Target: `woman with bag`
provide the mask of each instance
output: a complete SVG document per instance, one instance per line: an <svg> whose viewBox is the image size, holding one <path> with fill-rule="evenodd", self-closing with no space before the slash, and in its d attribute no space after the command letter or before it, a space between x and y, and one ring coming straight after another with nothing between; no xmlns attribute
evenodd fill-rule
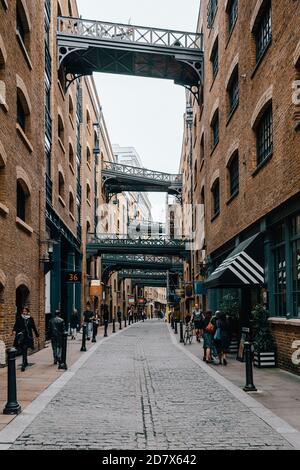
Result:
<svg viewBox="0 0 300 470"><path fill-rule="evenodd" d="M34 320L31 316L29 308L25 307L22 312L22 314L17 316L15 324L12 331L16 334L14 342L14 346L22 353L22 363L21 372L26 371L25 370L28 365L28 358L27 360L28 348L33 350L34 348L33 332L38 339L39 335L37 331Z"/></svg>
<svg viewBox="0 0 300 470"><path fill-rule="evenodd" d="M213 362L211 353L213 345L213 339L215 331L215 328L211 321L212 317L212 311L206 311L205 316L202 327L203 331L203 335L204 345L203 344L204 354L203 361L208 363L212 363Z"/></svg>
<svg viewBox="0 0 300 470"><path fill-rule="evenodd" d="M226 356L229 348L230 336L230 329L229 324L227 320L226 314L225 314L217 310L216 315L216 330L214 336L214 342L217 352L219 359L219 365L227 366L227 360Z"/></svg>

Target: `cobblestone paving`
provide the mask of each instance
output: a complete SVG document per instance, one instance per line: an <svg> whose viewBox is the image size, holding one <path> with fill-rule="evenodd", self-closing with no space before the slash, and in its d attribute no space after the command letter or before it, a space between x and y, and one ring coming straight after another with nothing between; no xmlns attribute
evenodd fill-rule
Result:
<svg viewBox="0 0 300 470"><path fill-rule="evenodd" d="M96 352L49 404L13 445L12 449L151 449L175 450L180 449L288 449L289 445L284 439L221 386L175 346L171 342L167 326L160 321L148 321L134 326L100 346Z"/></svg>

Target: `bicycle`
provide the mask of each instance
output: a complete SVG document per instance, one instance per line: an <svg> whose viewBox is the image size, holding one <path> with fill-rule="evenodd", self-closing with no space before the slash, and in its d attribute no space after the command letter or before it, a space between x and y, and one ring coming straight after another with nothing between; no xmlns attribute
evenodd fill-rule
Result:
<svg viewBox="0 0 300 470"><path fill-rule="evenodd" d="M190 344L192 344L194 333L194 326L191 322L186 325L186 326L184 334L184 343L185 345L189 343Z"/></svg>

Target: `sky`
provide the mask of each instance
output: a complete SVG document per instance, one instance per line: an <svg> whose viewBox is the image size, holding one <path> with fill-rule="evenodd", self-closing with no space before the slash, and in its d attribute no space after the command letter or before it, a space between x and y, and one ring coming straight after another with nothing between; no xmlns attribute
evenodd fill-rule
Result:
<svg viewBox="0 0 300 470"><path fill-rule="evenodd" d="M112 144L135 147L141 158L144 167L152 169L174 173L178 173L182 145L183 127L183 117L185 110L185 89L173 83L173 81L97 73L94 76ZM77 0L80 15L86 19L98 20L123 23L136 25L195 32L197 23L200 0ZM165 195L157 195L151 194L150 198L153 208L153 219L158 222L164 219L164 211Z"/></svg>

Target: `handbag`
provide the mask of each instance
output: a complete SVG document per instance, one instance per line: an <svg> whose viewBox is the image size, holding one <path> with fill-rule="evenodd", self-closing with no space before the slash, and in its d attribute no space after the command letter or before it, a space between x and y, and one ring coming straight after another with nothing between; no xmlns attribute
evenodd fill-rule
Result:
<svg viewBox="0 0 300 470"><path fill-rule="evenodd" d="M205 329L206 332L209 333L213 333L214 331L214 326L210 321L209 323Z"/></svg>
<svg viewBox="0 0 300 470"><path fill-rule="evenodd" d="M16 344L18 348L21 348L23 346L24 340L25 337L23 332L19 332L18 334L17 332L16 339Z"/></svg>

